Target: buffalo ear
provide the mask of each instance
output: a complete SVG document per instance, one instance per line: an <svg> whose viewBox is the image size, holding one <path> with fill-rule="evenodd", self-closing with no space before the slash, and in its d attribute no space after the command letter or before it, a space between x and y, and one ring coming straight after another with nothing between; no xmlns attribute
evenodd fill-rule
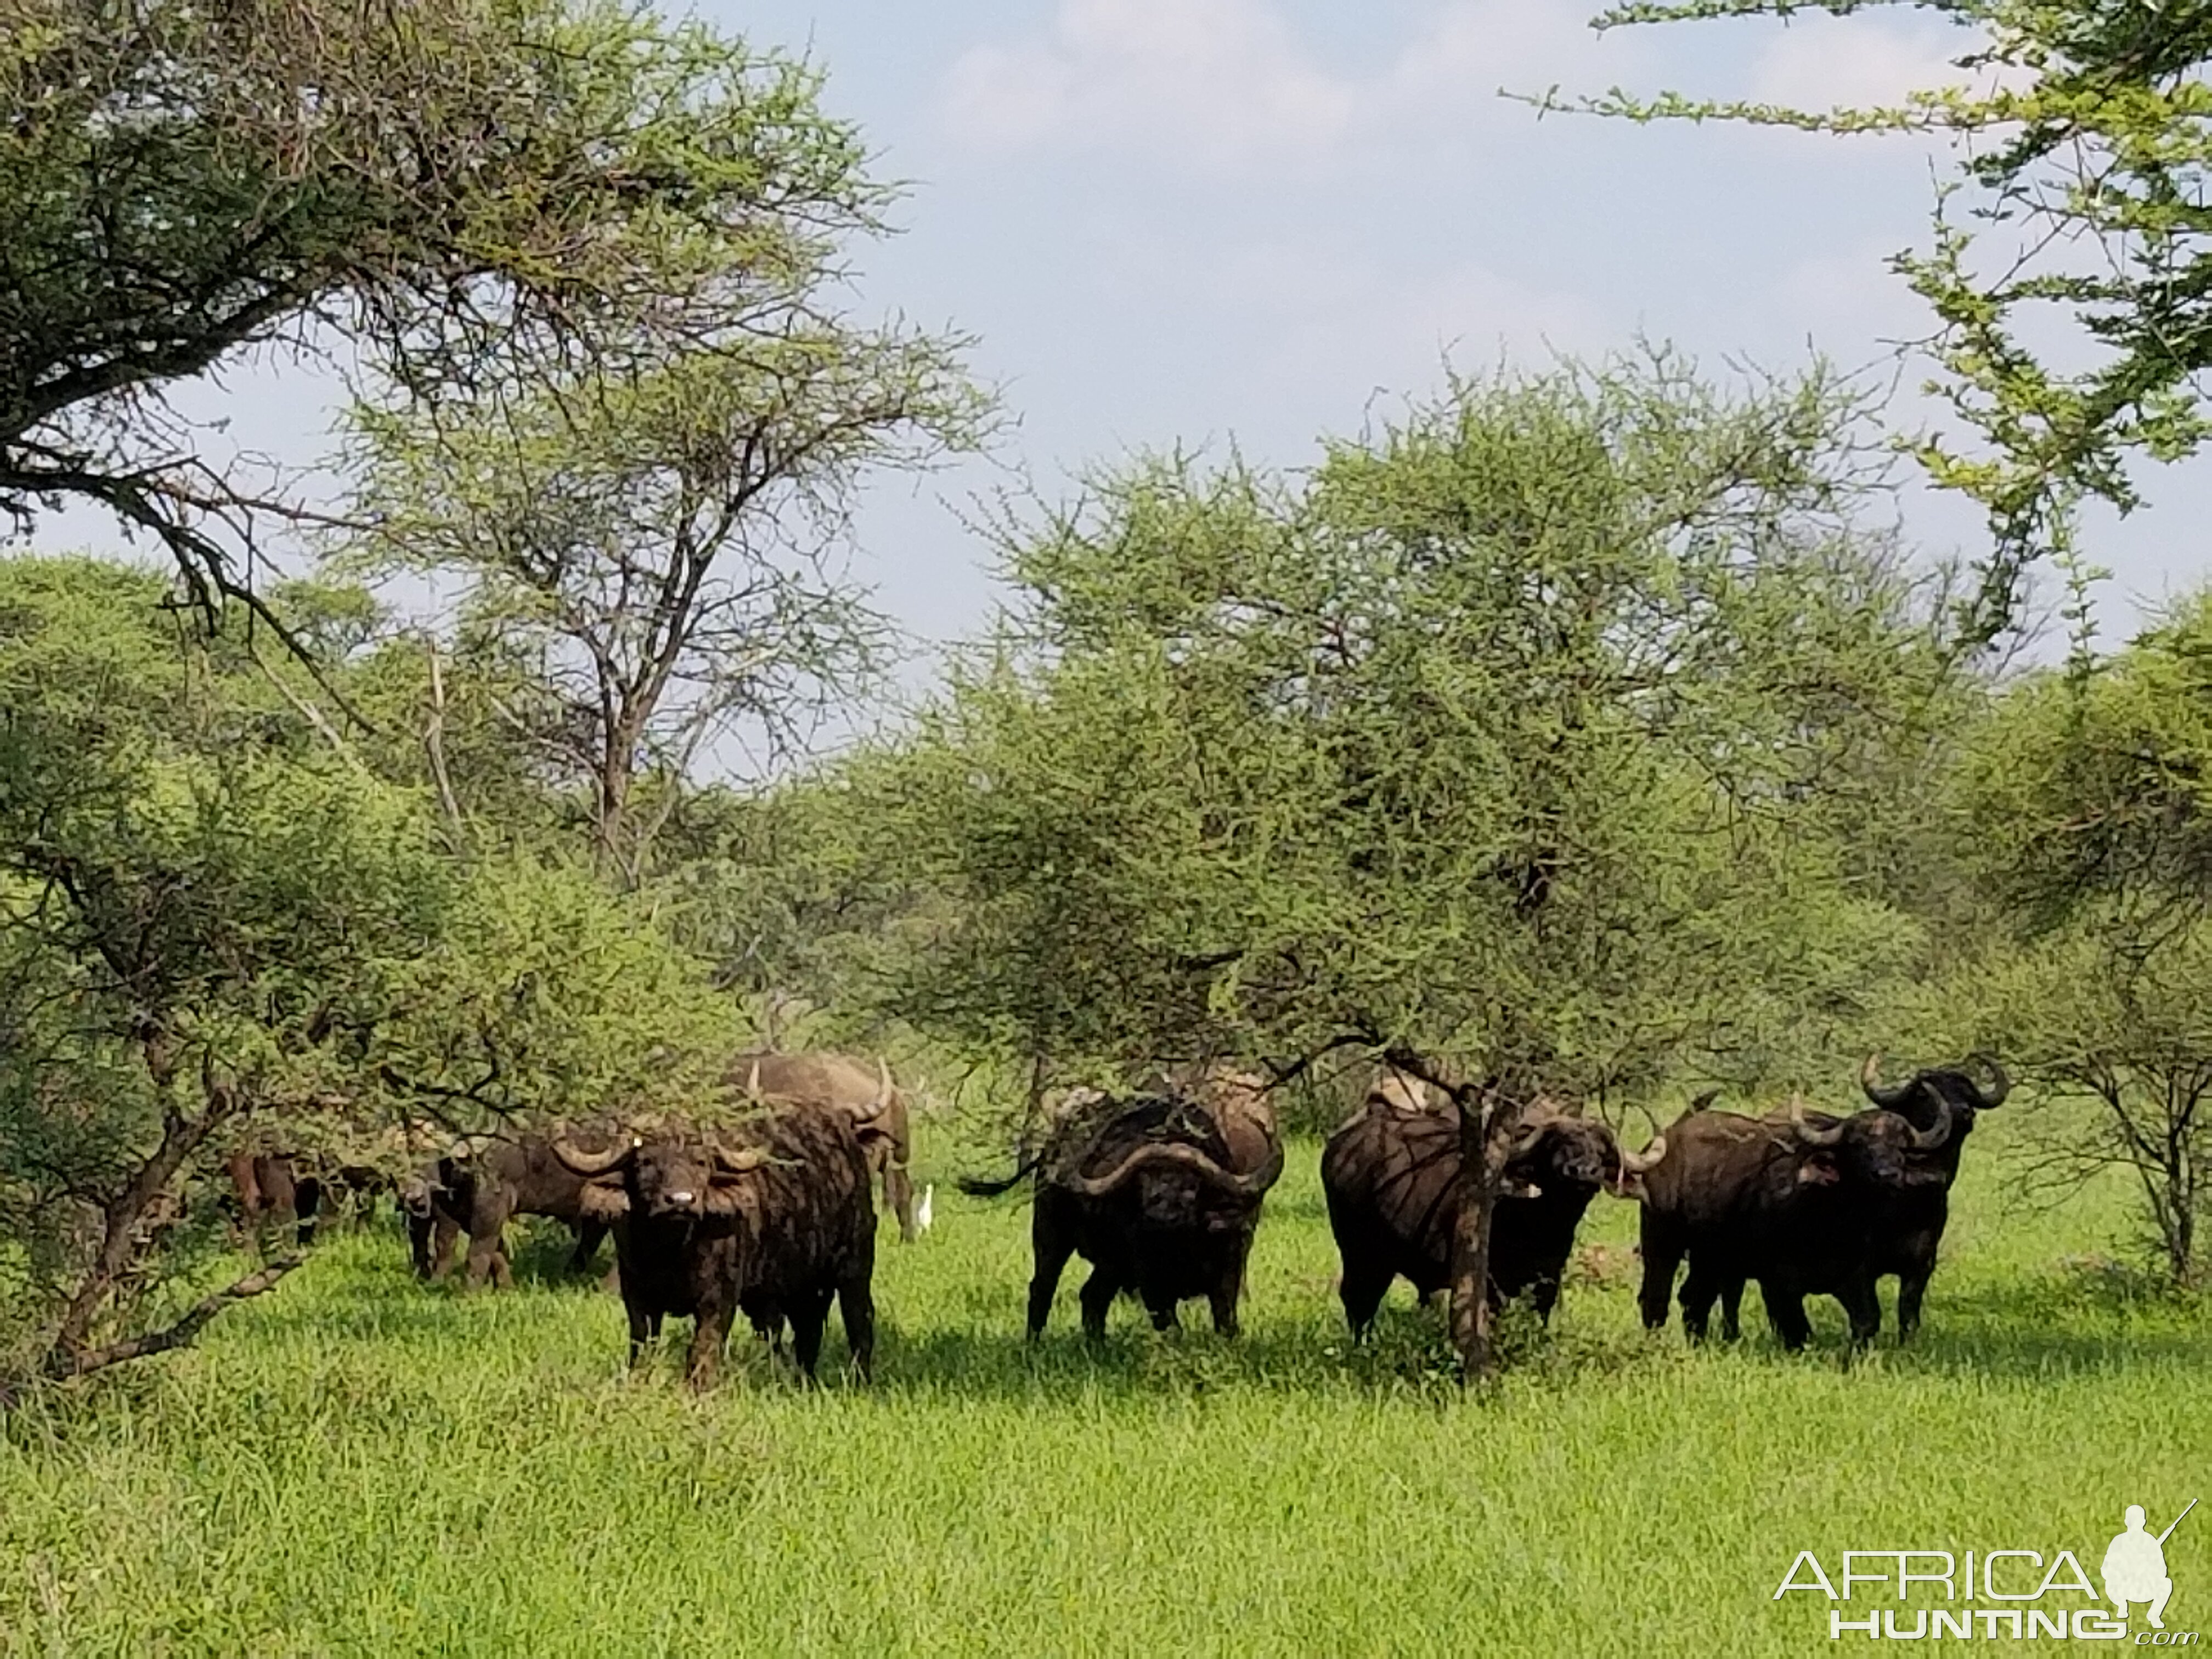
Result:
<svg viewBox="0 0 2212 1659"><path fill-rule="evenodd" d="M1832 1157L1824 1152L1802 1159L1800 1164L1796 1179L1800 1185L1835 1185L1841 1177Z"/></svg>
<svg viewBox="0 0 2212 1659"><path fill-rule="evenodd" d="M600 1181L592 1181L583 1184L579 1200L580 1218L597 1223L608 1224L625 1219L631 1208L629 1194L623 1186Z"/></svg>

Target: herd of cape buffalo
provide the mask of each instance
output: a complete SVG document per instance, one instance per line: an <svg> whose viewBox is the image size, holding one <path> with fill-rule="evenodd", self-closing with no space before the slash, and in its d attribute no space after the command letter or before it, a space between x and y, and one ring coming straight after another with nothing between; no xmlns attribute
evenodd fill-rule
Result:
<svg viewBox="0 0 2212 1659"><path fill-rule="evenodd" d="M837 1302L854 1366L864 1379L872 1369L877 1187L909 1243L917 1235L908 1103L887 1065L831 1053L740 1054L726 1079L757 1109L718 1129L693 1126L465 1140L397 1184L418 1275L442 1279L464 1233L467 1284L510 1281L503 1233L516 1215L551 1216L574 1228L578 1273L611 1232L634 1364L669 1315L694 1320L687 1375L696 1387L712 1382L737 1312L811 1379L831 1302ZM1855 1345L1878 1333L1877 1279L1895 1274L1900 1338L1914 1331L1948 1216L1948 1195L1978 1114L2001 1105L2010 1086L1996 1060L1976 1056L1886 1086L1871 1056L1858 1079L1869 1105L1847 1115L1809 1110L1801 1100L1758 1117L1715 1110L1705 1095L1638 1152L1626 1152L1605 1122L1540 1099L1498 1126L1487 1291L1492 1307L1524 1297L1546 1320L1557 1303L1579 1220L1600 1191L1639 1205L1643 1322L1661 1328L1686 1259L1679 1299L1686 1333L1703 1339L1715 1300L1733 1340L1744 1285L1756 1279L1776 1335L1791 1349L1808 1340L1804 1297L1828 1294L1844 1308ZM1034 1259L1026 1329L1041 1333L1070 1255L1092 1265L1079 1297L1084 1330L1098 1336L1116 1297L1133 1294L1164 1330L1184 1300L1206 1297L1217 1330L1232 1336L1264 1198L1285 1158L1268 1086L1256 1075L1216 1066L1164 1076L1157 1091L1122 1097L1079 1088L1050 1103L1006 1178L960 1183L985 1197L1032 1182ZM1364 1338L1391 1281L1403 1276L1426 1299L1449 1285L1455 1234L1471 1192L1458 1108L1443 1093L1387 1068L1324 1147L1320 1173L1341 1262L1340 1296L1354 1340ZM246 1222L288 1217L305 1241L334 1191L374 1185L374 1171L345 1167L319 1174L296 1158L242 1155L229 1170Z"/></svg>

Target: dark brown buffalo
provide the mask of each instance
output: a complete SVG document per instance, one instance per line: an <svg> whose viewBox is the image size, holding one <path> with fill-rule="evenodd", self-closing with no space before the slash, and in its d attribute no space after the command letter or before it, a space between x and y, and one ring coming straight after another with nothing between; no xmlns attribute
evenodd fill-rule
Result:
<svg viewBox="0 0 2212 1659"><path fill-rule="evenodd" d="M418 1278L427 1280L443 1276L457 1237L466 1229L472 1197L473 1178L464 1176L465 1188L459 1193L447 1184L447 1171L442 1161L432 1161L397 1182L398 1205L407 1223L412 1264Z"/></svg>
<svg viewBox="0 0 2212 1659"><path fill-rule="evenodd" d="M695 1320L686 1376L696 1389L712 1382L735 1314L741 1309L763 1331L789 1319L798 1367L813 1379L831 1299L837 1299L854 1363L864 1380L872 1373L874 1323L872 1288L876 1223L868 1163L851 1121L842 1114L802 1109L772 1111L723 1132L665 1131L596 1155L558 1140L556 1153L584 1183L585 1216L614 1229L634 1365L669 1315Z"/></svg>
<svg viewBox="0 0 2212 1659"><path fill-rule="evenodd" d="M301 1248L313 1243L324 1195L322 1181L300 1162L287 1155L238 1153L225 1161L240 1217L242 1237L255 1251L260 1250L267 1224L293 1225L296 1242Z"/></svg>
<svg viewBox="0 0 2212 1659"><path fill-rule="evenodd" d="M1058 1116L1039 1152L1004 1181L961 1182L970 1194L995 1196L1034 1174L1037 1182L1033 1218L1034 1275L1029 1292L1027 1330L1033 1339L1042 1330L1068 1256L1080 1254L1095 1269L1079 1293L1084 1329L1101 1337L1112 1300L1124 1292L1139 1296L1158 1329L1174 1328L1181 1300L1207 1297L1217 1331L1235 1335L1246 1263L1266 1192L1280 1176L1284 1156L1271 1105L1255 1079L1218 1083L1203 1100L1176 1095L1141 1096L1122 1102L1087 1096Z"/></svg>
<svg viewBox="0 0 2212 1659"><path fill-rule="evenodd" d="M913 1243L918 1235L915 1191L910 1173L912 1148L909 1103L895 1085L887 1061L869 1062L828 1052L792 1054L763 1051L740 1054L732 1063L725 1080L741 1088L752 1099L765 1105L801 1104L842 1111L853 1120L873 1176L880 1181L884 1205L896 1216L903 1242Z"/></svg>
<svg viewBox="0 0 2212 1659"><path fill-rule="evenodd" d="M438 1162L431 1197L423 1208L428 1218L427 1277L442 1280L450 1266L446 1252L456 1231L465 1231L469 1237L465 1285L473 1290L490 1278L501 1289L512 1286L512 1273L504 1243L504 1227L516 1215L542 1215L569 1224L577 1234L569 1268L572 1273L585 1273L608 1228L582 1212L584 1180L562 1164L546 1137L528 1133L514 1139L466 1140ZM611 1139L601 1135L577 1137L581 1144L594 1150L605 1150ZM441 1233L436 1222L441 1212L459 1224ZM423 1271L424 1255L416 1255L417 1271Z"/></svg>
<svg viewBox="0 0 2212 1659"><path fill-rule="evenodd" d="M1686 1256L1690 1265L1680 1296L1684 1328L1693 1340L1705 1337L1713 1300L1725 1296L1724 1333L1735 1335L1735 1297L1747 1279L1759 1281L1771 1324L1786 1347L1801 1348L1811 1334L1802 1304L1808 1294L1831 1294L1845 1308L1855 1346L1871 1341L1880 1325L1874 1280L1881 1230L1899 1200L1942 1183L1940 1152L1953 1132L1946 1112L1925 1130L1887 1111L1867 1111L1838 1120L1792 1107L1788 1115L1758 1118L1692 1110L1664 1131L1664 1154L1644 1176L1640 1239L1644 1273L1638 1303L1647 1329L1664 1324L1675 1273Z"/></svg>
<svg viewBox="0 0 2212 1659"><path fill-rule="evenodd" d="M1333 1133L1324 1147L1321 1173L1329 1217L1342 1261L1340 1295L1354 1341L1364 1340L1393 1279L1407 1278L1424 1300L1449 1285L1453 1237L1471 1186L1461 1148L1462 1117L1454 1105L1433 1109L1408 1090L1377 1086L1358 1114ZM1609 1127L1540 1106L1513 1129L1493 1215L1488 1266L1488 1298L1493 1310L1525 1293L1547 1322L1556 1302L1577 1225L1589 1204L1603 1186L1623 1194L1664 1152L1663 1140L1639 1157L1624 1155Z"/></svg>
<svg viewBox="0 0 2212 1659"><path fill-rule="evenodd" d="M1863 1067L1860 1084L1874 1106L1895 1113L1923 1131L1948 1117L1951 1133L1935 1154L1944 1173L1942 1183L1918 1185L1895 1202L1878 1243L1873 1272L1879 1277L1894 1273L1899 1278L1897 1308L1900 1341L1910 1337L1920 1323L1922 1305L1948 1221L1948 1193L1957 1174L1961 1150L1980 1112L2001 1107L2009 1092L2010 1083L2000 1064L1986 1055L1971 1056L1960 1067L1922 1070L1905 1083L1886 1088L1879 1081L1880 1055L1870 1055ZM1965 1068L1978 1065L1987 1069L1990 1079L1986 1090L1976 1083Z"/></svg>

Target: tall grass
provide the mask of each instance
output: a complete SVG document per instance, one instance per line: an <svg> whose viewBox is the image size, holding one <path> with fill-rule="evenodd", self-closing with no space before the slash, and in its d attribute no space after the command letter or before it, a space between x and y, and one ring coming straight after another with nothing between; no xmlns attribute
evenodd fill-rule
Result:
<svg viewBox="0 0 2212 1659"><path fill-rule="evenodd" d="M2108 1259L2126 1229L2124 1190L2096 1188L2053 1213L2008 1209L1995 1133L1976 1140L1921 1340L1846 1364L1832 1305L1814 1352L1786 1357L1764 1338L1695 1353L1636 1328L1631 1210L1603 1200L1585 1229L1585 1264L1547 1337L1519 1332L1517 1364L1494 1392L1468 1395L1452 1384L1436 1320L1399 1291L1370 1348L1345 1341L1311 1143L1297 1145L1256 1244L1244 1339L1155 1335L1127 1305L1097 1352L1075 1335L1072 1276L1045 1341L1020 1340L1027 1212L936 1193L937 1230L908 1249L886 1228L877 1279L884 1327L876 1386L798 1389L746 1342L720 1390L695 1400L678 1383L679 1352L627 1378L618 1303L558 1276L566 1240L546 1236L519 1252L517 1291L465 1297L414 1284L398 1235L375 1230L332 1243L276 1294L225 1316L196 1350L20 1409L0 1429L0 1652L33 1654L1171 1654L1794 1653L1829 1648L1824 1600L1771 1597L1796 1551L1911 1547L2071 1548L2091 1567L2130 1502L2162 1523L2212 1475L2212 1317L2154 1294ZM2173 1629L2212 1627L2212 1522L2203 1509L2168 1542Z"/></svg>

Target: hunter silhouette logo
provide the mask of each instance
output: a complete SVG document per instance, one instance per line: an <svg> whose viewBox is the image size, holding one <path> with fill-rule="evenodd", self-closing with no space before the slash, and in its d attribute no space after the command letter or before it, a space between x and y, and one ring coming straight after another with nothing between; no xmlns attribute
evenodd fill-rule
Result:
<svg viewBox="0 0 2212 1659"><path fill-rule="evenodd" d="M2107 1599L2113 1603L2121 1620L2129 1619L2130 1603L2148 1603L2147 1621L2155 1630L2164 1630L2162 1614L2173 1589L2163 1558L2163 1544L2197 1502L2193 1498L2166 1530L2154 1537L2145 1530L2145 1511L2141 1505L2129 1505L2124 1515L2126 1530L2113 1537L2103 1558L2101 1574Z"/></svg>

